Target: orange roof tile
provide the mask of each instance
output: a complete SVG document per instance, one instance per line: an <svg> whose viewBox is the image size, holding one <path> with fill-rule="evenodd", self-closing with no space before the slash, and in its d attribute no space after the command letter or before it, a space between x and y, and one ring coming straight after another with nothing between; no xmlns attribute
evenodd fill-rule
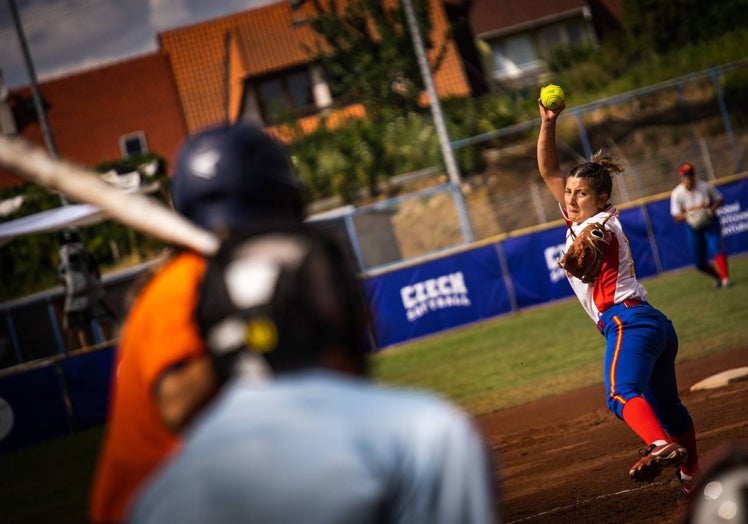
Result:
<svg viewBox="0 0 748 524"><path fill-rule="evenodd" d="M241 103L240 97L243 89L243 79L285 69L309 62L309 57L305 47L313 48L320 37L306 24L293 23L307 15L308 7L293 12L288 2L284 1L197 24L160 33L159 41L162 48L170 57L189 132L235 118ZM469 95L469 88L455 44L450 41L448 53L441 68L434 76L435 87L441 95ZM440 35L446 32L448 24L441 0L430 0L434 27Z"/></svg>

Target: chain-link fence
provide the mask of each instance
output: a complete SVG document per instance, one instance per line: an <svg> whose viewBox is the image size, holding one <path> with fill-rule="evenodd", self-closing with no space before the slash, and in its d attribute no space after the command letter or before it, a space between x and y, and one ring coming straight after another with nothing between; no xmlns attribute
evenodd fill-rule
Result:
<svg viewBox="0 0 748 524"><path fill-rule="evenodd" d="M603 147L625 158L630 163L624 174L615 177L612 202L623 207L651 197L661 198L677 184L676 168L682 162L694 163L701 178L715 180L744 171L748 154L748 73L747 60L578 107L569 107L558 120L557 135L562 169L567 169ZM427 170L417 176L405 176L410 192L360 208L349 207L314 219L330 227L348 246L362 273L372 274L419 261L466 245L455 203L461 197L466 204L475 241L479 242L505 234L515 235L561 218L557 205L546 189L538 173L535 148L539 121L534 120L451 144L455 148L478 147L486 163L485 171L464 178L459 190L436 170ZM61 329L61 289L1 305L0 312L0 369L39 359L65 356L75 345ZM125 294L138 275L138 269L105 281L112 303L118 312L126 312Z"/></svg>
<svg viewBox="0 0 748 524"><path fill-rule="evenodd" d="M748 105L743 102L748 96L748 60L694 74L578 107L569 107L560 117L556 128L561 167L565 170L589 157L602 147L626 160L628 167L622 175L615 177L611 201L620 206L670 192L678 183L677 166L686 161L695 165L699 177L712 181L744 171L748 156ZM455 204L455 198L465 198L475 239L479 241L502 234L514 234L561 218L558 206L546 189L538 172L535 151L539 119L453 143L453 148L478 147L487 165L482 173L465 177L459 194L441 173L431 175L432 186L350 211L342 217L362 271L372 272L464 244Z"/></svg>

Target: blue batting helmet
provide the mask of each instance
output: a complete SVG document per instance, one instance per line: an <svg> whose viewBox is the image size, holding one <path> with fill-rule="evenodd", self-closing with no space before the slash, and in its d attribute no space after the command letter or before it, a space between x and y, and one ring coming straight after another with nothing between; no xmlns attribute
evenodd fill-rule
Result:
<svg viewBox="0 0 748 524"><path fill-rule="evenodd" d="M200 226L219 233L274 221L288 221L299 222L303 220L303 187L293 173L291 163L283 145L265 132L263 128L254 124L244 122L210 128L188 139L182 147L178 155L172 182L172 194L176 210Z"/></svg>

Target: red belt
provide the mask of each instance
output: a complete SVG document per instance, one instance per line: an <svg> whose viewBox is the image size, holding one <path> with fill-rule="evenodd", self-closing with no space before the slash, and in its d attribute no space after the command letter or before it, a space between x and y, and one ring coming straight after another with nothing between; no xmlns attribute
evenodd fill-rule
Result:
<svg viewBox="0 0 748 524"><path fill-rule="evenodd" d="M626 308L629 308L645 304L645 302L637 299L626 299L622 301L622 303Z"/></svg>
<svg viewBox="0 0 748 524"><path fill-rule="evenodd" d="M638 299L624 299L620 304L627 308L630 308L647 304L646 302ZM606 324L600 318L597 323L598 330L602 333ZM602 311L601 314L602 316Z"/></svg>

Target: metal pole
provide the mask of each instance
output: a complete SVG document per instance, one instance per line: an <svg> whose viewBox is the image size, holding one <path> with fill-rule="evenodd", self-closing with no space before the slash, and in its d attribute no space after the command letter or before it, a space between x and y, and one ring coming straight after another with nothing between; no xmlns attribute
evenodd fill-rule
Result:
<svg viewBox="0 0 748 524"><path fill-rule="evenodd" d="M710 74L713 84L719 107L723 122L731 148L735 162L735 173L739 173L743 171L743 166L741 158L739 154L726 105L723 94L718 74L715 68L710 69Z"/></svg>
<svg viewBox="0 0 748 524"><path fill-rule="evenodd" d="M40 124L41 129L48 151L53 158L58 158L59 156L53 136L45 112L32 59L15 0L8 0L8 2L13 19L19 42L21 46L25 62L30 81L30 85L36 113ZM64 195L60 194L60 198L63 204L68 204Z"/></svg>
<svg viewBox="0 0 748 524"><path fill-rule="evenodd" d="M58 154L47 120L39 90L35 71L25 35L17 8L14 0L8 0L18 37L23 53L28 73L30 78L32 94L36 111L47 147L52 156L57 158Z"/></svg>
<svg viewBox="0 0 748 524"><path fill-rule="evenodd" d="M461 188L460 176L448 135L442 112L440 101L436 93L422 38L411 0L401 0L411 34L413 45L421 72L422 78L430 100L430 106L440 145L442 154L450 181L454 189L457 212L463 236L466 242L472 242L474 239L471 225Z"/></svg>

